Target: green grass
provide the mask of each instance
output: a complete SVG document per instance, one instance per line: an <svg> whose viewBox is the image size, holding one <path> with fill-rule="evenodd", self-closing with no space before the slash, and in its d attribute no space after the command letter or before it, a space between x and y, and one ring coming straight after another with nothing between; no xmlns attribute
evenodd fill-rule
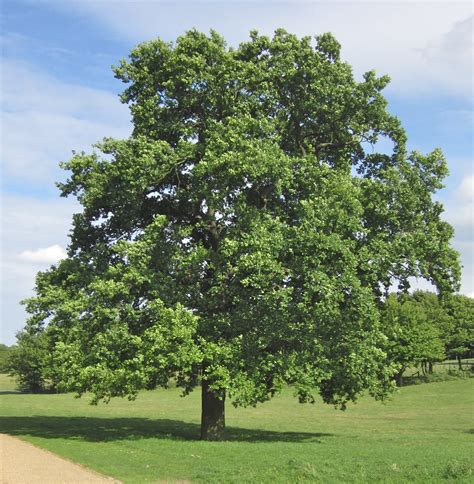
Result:
<svg viewBox="0 0 474 484"><path fill-rule="evenodd" d="M299 405L289 389L273 400L256 408L236 409L229 405L227 411L228 440L220 443L199 441L200 395L196 392L186 398L180 398L177 389L143 392L135 402L116 399L108 405L90 406L86 399L75 399L70 395L34 395L9 393L12 387L8 379L2 376L0 383L5 391L1 396L0 431L19 437L100 472L129 483L187 480L194 482L277 483L318 482L473 482L474 399L473 379L441 382L401 388L385 406L366 397L343 412L322 404Z"/></svg>
<svg viewBox="0 0 474 484"><path fill-rule="evenodd" d="M17 385L14 379L6 374L0 373L0 394L3 395L7 393L7 392L20 393L17 388Z"/></svg>

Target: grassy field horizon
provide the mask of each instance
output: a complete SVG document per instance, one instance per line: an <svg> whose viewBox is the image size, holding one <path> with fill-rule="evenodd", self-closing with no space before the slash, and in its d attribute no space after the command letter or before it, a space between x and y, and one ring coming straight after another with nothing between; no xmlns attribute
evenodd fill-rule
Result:
<svg viewBox="0 0 474 484"><path fill-rule="evenodd" d="M318 402L314 405L299 405L289 388L272 400L255 408L237 409L227 404L227 440L223 442L199 442L200 396L198 391L182 399L177 389L142 392L136 400L114 399L107 405L90 406L86 397L77 400L70 394L50 394L36 395L16 393L11 379L3 375L0 379L1 416L0 431L15 436L126 483L189 481L200 482L472 482L473 475L474 399L474 378L408 386L400 389L389 401L383 404L366 397L343 412Z"/></svg>

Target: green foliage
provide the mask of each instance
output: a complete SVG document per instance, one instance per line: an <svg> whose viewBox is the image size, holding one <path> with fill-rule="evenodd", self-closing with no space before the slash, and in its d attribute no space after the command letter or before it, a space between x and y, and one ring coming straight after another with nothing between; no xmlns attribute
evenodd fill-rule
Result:
<svg viewBox="0 0 474 484"><path fill-rule="evenodd" d="M8 346L4 344L0 344L0 373L3 373L7 371L9 357L12 350L12 347L8 347Z"/></svg>
<svg viewBox="0 0 474 484"><path fill-rule="evenodd" d="M428 318L439 331L445 348L446 357L459 358L467 357L474 348L474 299L460 294L446 294L441 300L436 294L425 291L415 291L412 297L414 301L422 307Z"/></svg>
<svg viewBox="0 0 474 484"><path fill-rule="evenodd" d="M458 255L448 246L454 230L439 218L443 207L431 199L447 174L447 165L439 149L429 154L405 153L406 135L397 118L388 114L382 92L389 79L368 71L361 83L354 80L350 66L339 59L340 46L329 33L318 37L315 44L278 29L272 39L252 31L251 40L229 50L221 36L190 31L173 43L157 40L141 44L115 70L116 77L128 85L121 98L130 108L135 129L127 140L104 139L91 154L79 153L63 165L71 177L59 186L63 196L75 196L84 209L75 215L67 259L37 277L36 296L27 302L31 328L41 328L47 321L61 388L82 393L92 390L95 400L127 395L133 399L139 389L167 385L171 377L188 394L204 378L217 394L227 394L235 405L248 406L267 400L291 383L301 402L312 402L319 391L325 402L343 406L366 390L379 399L391 389L392 365L387 365L377 307L384 288L394 283L405 289L411 276L427 278L444 294L457 287L459 276ZM392 141L392 154L376 153L375 146L379 139Z"/></svg>
<svg viewBox="0 0 474 484"><path fill-rule="evenodd" d="M449 323L445 330L446 352L448 356L460 359L469 355L474 349L474 299L463 295L451 295L447 300L445 305L449 318Z"/></svg>
<svg viewBox="0 0 474 484"><path fill-rule="evenodd" d="M457 358L461 369L461 358L468 356L474 347L474 300L466 296L455 294L446 294L441 298L432 292L422 291L416 291L411 295L390 295L383 306L382 315L384 330L387 340L386 347L388 352L389 360L398 363L400 377L406 368L422 365L424 370L424 364L429 364L431 368L434 362L443 360L447 357ZM441 381L447 375L426 375L425 371L422 380L427 381Z"/></svg>
<svg viewBox="0 0 474 484"><path fill-rule="evenodd" d="M397 365L400 385L401 376L406 369L412 366L418 366L422 363L440 361L445 358L444 347L440 332L434 320L430 319L423 305L412 296L406 295L397 296L392 294L387 297L381 316L387 341L386 346L388 361Z"/></svg>
<svg viewBox="0 0 474 484"><path fill-rule="evenodd" d="M10 375L15 376L20 390L25 392L38 393L49 391L54 389L54 365L52 365L52 361L48 338L46 331L34 332L24 330L17 334L17 344L11 348L6 366L6 370Z"/></svg>

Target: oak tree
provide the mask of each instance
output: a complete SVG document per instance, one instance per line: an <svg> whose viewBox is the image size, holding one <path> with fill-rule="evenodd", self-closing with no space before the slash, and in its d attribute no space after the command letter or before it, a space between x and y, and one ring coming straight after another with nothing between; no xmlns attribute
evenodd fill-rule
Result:
<svg viewBox="0 0 474 484"><path fill-rule="evenodd" d="M139 389L168 385L172 380L187 393L200 386L202 390L202 439L217 439L223 436L225 399L237 405L254 405L269 399L288 383L302 402L312 402L318 392L325 402L343 406L365 390L380 398L388 391L393 370L386 362L377 306L386 289L394 283L406 290L411 276L429 279L444 293L456 288L459 277L458 255L449 246L453 228L441 220L442 206L432 198L447 174L446 162L438 149L426 155L406 152L406 135L398 119L387 112L387 103L381 93L390 78L369 72L358 82L349 65L340 59L340 46L331 34L300 38L279 29L271 39L252 31L250 40L230 49L217 33L205 34L192 30L172 42L155 40L138 45L115 70L115 76L127 85L120 99L130 107L134 130L126 140L105 139L90 153L78 153L62 166L71 173L69 179L59 185L63 196L75 196L83 207L74 217L67 258L37 277L36 296L27 302L31 325L48 325L63 389L92 393L96 401L116 396L135 396ZM389 154L377 149L379 139L391 144Z"/></svg>

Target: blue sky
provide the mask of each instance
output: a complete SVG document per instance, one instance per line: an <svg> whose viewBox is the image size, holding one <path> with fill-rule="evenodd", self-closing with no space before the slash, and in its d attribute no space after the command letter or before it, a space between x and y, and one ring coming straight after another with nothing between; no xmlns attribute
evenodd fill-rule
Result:
<svg viewBox="0 0 474 484"><path fill-rule="evenodd" d="M124 57L139 42L157 37L172 40L189 28L218 30L233 46L244 40L252 28L269 35L279 26L299 35L315 35L328 31L333 32L342 44L342 56L352 65L357 76L370 69L391 76L392 82L385 92L391 112L399 116L408 134L410 148L426 152L441 146L447 158L451 173L445 188L438 196L446 208L444 216L456 229L454 245L461 254L464 267L461 292L474 296L474 177L472 137L473 9L471 2L432 1L424 2L400 1L396 2L240 1L153 2L108 0L94 1L3 0L1 7L1 103L2 281L2 343L13 344L16 332L25 324L25 314L18 302L32 294L35 272L45 269L63 255L72 213L80 208L73 201L59 198L54 182L65 177L58 167L58 162L69 158L72 150L88 150L91 144L106 136L125 137L131 132L128 110L116 97L123 87L113 76L110 67Z"/></svg>

